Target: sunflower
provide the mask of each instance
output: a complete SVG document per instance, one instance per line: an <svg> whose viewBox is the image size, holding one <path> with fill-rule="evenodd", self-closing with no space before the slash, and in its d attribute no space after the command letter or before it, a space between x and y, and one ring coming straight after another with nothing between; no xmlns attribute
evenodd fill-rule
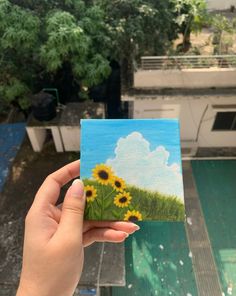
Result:
<svg viewBox="0 0 236 296"><path fill-rule="evenodd" d="M113 173L111 167L107 166L104 164L99 164L95 166L96 167L92 170L93 174L93 177L101 184L107 185L111 180L113 176Z"/></svg>
<svg viewBox="0 0 236 296"><path fill-rule="evenodd" d="M125 188L126 187L125 182L123 179L116 176L114 176L111 181L111 184L113 188L117 191L122 192Z"/></svg>
<svg viewBox="0 0 236 296"><path fill-rule="evenodd" d="M85 194L87 202L93 202L94 200L97 196L97 188L96 190L94 186L87 185L86 187L85 185L84 191L85 189Z"/></svg>
<svg viewBox="0 0 236 296"><path fill-rule="evenodd" d="M118 207L122 207L120 208L127 207L129 205L132 198L130 195L130 193L126 192L122 192L118 194L117 194L114 199L114 204Z"/></svg>
<svg viewBox="0 0 236 296"><path fill-rule="evenodd" d="M142 215L139 211L131 210L133 211L128 210L124 217L125 222L126 221L130 221L134 222L137 221L141 221L142 219Z"/></svg>

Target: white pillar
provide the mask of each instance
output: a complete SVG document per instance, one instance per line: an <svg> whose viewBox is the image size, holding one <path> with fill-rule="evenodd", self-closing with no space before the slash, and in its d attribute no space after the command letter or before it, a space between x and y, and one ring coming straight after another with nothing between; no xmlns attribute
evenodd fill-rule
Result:
<svg viewBox="0 0 236 296"><path fill-rule="evenodd" d="M46 136L46 129L42 129L31 127L26 127L27 133L32 146L34 151L36 152L40 152L42 149Z"/></svg>
<svg viewBox="0 0 236 296"><path fill-rule="evenodd" d="M60 131L58 127L53 127L49 128L51 129L54 142L56 149L57 152L62 152L64 151L61 135Z"/></svg>

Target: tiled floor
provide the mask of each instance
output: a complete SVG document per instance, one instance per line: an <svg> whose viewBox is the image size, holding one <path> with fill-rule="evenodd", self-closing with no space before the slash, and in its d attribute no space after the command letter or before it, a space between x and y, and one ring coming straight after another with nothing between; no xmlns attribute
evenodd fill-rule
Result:
<svg viewBox="0 0 236 296"><path fill-rule="evenodd" d="M206 224L213 253L222 290L222 295L236 295L236 160L223 160L211 161L193 161L192 163L193 171Z"/></svg>

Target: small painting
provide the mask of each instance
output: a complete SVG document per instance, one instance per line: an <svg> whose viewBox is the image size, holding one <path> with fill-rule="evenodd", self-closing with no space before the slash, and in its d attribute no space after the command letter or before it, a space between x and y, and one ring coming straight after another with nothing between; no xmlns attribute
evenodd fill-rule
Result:
<svg viewBox="0 0 236 296"><path fill-rule="evenodd" d="M183 221L185 216L182 171L180 146L179 123L177 119L126 119L120 120L94 119L83 119L81 122L81 177L85 186L86 204L85 219L90 220L113 220L136 221L146 220L167 221Z"/></svg>

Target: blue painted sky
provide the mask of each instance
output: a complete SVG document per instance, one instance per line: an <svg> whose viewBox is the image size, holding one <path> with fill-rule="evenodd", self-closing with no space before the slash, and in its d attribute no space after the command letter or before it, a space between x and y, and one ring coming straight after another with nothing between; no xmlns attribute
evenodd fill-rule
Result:
<svg viewBox="0 0 236 296"><path fill-rule="evenodd" d="M150 143L150 150L154 150L157 146L164 146L165 148L170 154L168 161L168 165L175 163L179 164L181 169L180 141L179 143L179 124L177 119L164 119L122 120L97 120L82 120L81 123L82 128L81 143L81 178L90 178L92 169L96 164L105 163L107 159L114 158L115 154L114 152L117 142L121 137L124 138L135 131L141 133L146 140Z"/></svg>

